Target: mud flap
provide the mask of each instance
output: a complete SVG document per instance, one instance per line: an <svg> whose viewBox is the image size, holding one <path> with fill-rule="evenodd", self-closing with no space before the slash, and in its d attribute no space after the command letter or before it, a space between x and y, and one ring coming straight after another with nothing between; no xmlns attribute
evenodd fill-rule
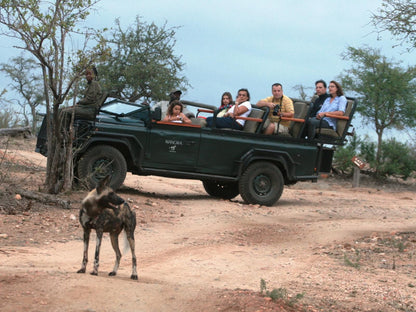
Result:
<svg viewBox="0 0 416 312"><path fill-rule="evenodd" d="M330 173L331 171L333 158L335 150L334 146L330 148L328 147L322 146L320 150L319 162L318 171L320 173Z"/></svg>

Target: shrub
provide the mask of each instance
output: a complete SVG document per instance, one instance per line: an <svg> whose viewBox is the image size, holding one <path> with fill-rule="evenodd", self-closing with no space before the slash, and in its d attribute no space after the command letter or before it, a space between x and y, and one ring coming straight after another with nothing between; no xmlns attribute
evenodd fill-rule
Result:
<svg viewBox="0 0 416 312"><path fill-rule="evenodd" d="M407 144L396 141L394 138L382 143L381 148L381 155L380 162L377 168L377 174L385 177L393 175L402 177L403 179L407 179L416 169L416 157L415 153Z"/></svg>

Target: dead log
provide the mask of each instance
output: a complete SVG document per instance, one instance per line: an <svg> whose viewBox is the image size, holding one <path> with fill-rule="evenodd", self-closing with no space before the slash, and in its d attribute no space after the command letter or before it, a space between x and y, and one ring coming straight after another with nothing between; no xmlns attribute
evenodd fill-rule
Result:
<svg viewBox="0 0 416 312"><path fill-rule="evenodd" d="M23 197L41 202L41 203L50 204L55 204L60 206L65 209L70 209L71 205L70 201L59 198L55 195L29 191L21 189L17 189L13 190L14 193L19 194Z"/></svg>
<svg viewBox="0 0 416 312"><path fill-rule="evenodd" d="M0 129L0 136L8 136L15 137L20 136L26 138L30 137L31 136L31 132L29 127L18 127L14 128L4 128Z"/></svg>

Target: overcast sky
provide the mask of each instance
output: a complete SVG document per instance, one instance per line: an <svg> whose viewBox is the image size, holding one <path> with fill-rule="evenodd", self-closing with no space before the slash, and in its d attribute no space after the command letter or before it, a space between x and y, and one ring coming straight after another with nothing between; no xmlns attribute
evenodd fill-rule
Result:
<svg viewBox="0 0 416 312"><path fill-rule="evenodd" d="M361 47L366 44L383 49L382 53L397 60L403 60L406 66L412 58L411 55L402 53L404 49L391 49L392 43L390 34L384 34L382 41L377 40L377 35L370 23L370 14L380 7L381 0L296 0L259 0L255 1L237 0L217 0L205 1L183 0L174 1L162 0L104 0L98 4L98 12L91 17L92 23L102 26L112 26L115 18L120 17L123 26L131 25L138 14L145 21L161 25L166 21L169 26L181 26L177 31L176 52L186 64L184 73L192 86L182 98L210 104L216 104L224 91L229 91L235 96L239 88L244 87L249 89L253 103L271 94L271 83L278 82L283 84L285 94L296 97L300 94L292 87L301 84L306 87L312 87L308 91L312 96L314 83L319 78L329 81L335 78L350 65L341 59L341 54L348 46Z"/></svg>
<svg viewBox="0 0 416 312"><path fill-rule="evenodd" d="M414 54L403 53L404 48L391 49L394 43L390 34L385 33L380 41L370 22L371 13L380 8L381 0L259 0L255 1L241 0L217 0L205 1L183 0L172 1L166 0L103 0L96 5L97 11L89 17L90 26L98 27L113 27L115 18L120 18L123 28L133 24L136 16L141 16L143 21L161 26L166 22L168 27L179 27L176 36L176 54L182 56L182 60L186 65L183 72L192 86L181 98L214 105L219 105L221 94L225 91L230 91L234 97L240 87L249 88L252 104L271 94L271 84L277 82L282 83L286 95L298 98L299 94L294 88L297 84L309 87L308 94L313 95L314 82L318 79L333 80L350 65L340 57L348 46L362 47L366 44L372 47L380 48L383 54L398 61L403 60L402 66L413 65ZM10 45L3 40L0 44L0 62L5 62L14 55L10 53Z"/></svg>

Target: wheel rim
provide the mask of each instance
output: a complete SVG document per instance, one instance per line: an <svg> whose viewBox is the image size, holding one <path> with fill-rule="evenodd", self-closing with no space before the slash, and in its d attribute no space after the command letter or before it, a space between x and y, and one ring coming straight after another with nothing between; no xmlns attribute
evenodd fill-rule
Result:
<svg viewBox="0 0 416 312"><path fill-rule="evenodd" d="M253 182L253 186L254 190L258 195L262 196L267 194L271 191L272 185L270 178L266 175L263 174L256 176Z"/></svg>
<svg viewBox="0 0 416 312"><path fill-rule="evenodd" d="M104 178L108 175L112 175L114 171L113 165L113 161L110 159L105 158L101 158L94 162L93 166L92 167L93 176L95 180L99 181Z"/></svg>

